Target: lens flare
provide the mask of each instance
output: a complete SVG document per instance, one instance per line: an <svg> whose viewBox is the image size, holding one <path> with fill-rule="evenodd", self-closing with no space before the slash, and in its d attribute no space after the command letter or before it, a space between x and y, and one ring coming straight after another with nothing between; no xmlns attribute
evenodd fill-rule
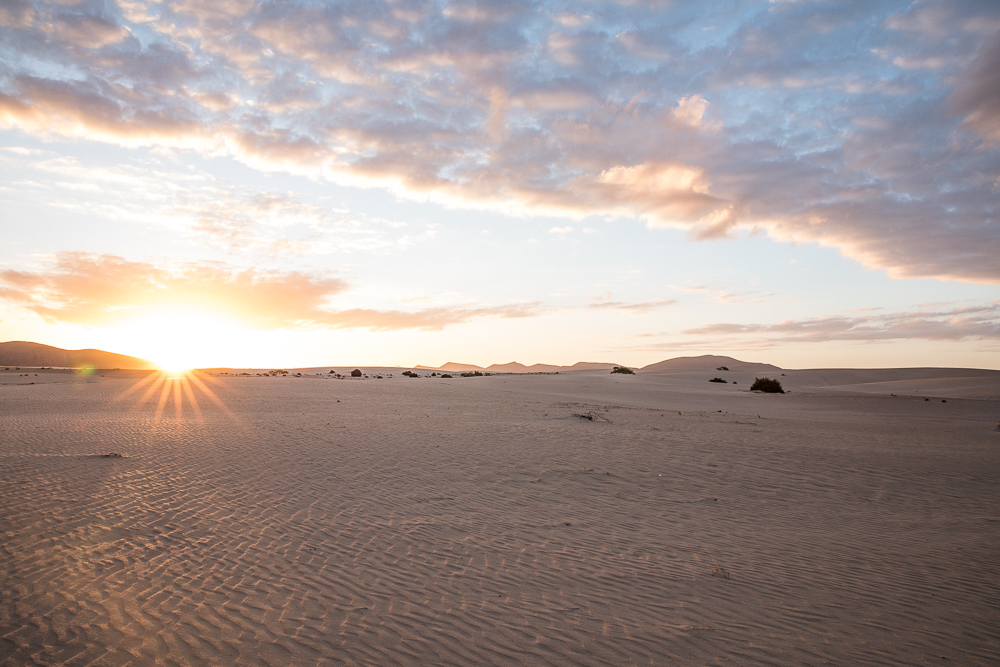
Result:
<svg viewBox="0 0 1000 667"><path fill-rule="evenodd" d="M204 415L198 399L199 394L206 398L228 416L235 419L233 414L215 392L205 382L211 382L222 388L222 383L201 371L181 368L182 369L153 371L113 398L112 402L124 401L130 397L138 398L132 408L137 410L143 408L148 401L154 405L154 422L158 423L170 414L167 410L169 403L173 401L173 417L178 420L189 416L199 422L204 422Z"/></svg>

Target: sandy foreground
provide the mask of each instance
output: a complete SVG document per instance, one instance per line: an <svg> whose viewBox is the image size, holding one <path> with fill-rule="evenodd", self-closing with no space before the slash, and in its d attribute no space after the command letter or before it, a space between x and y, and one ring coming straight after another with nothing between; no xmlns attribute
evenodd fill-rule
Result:
<svg viewBox="0 0 1000 667"><path fill-rule="evenodd" d="M789 664L995 665L1000 663L1000 483L1000 372L786 371L787 396L750 394L751 374L729 373L738 384L710 385L704 372L653 373L631 377L592 371L543 375L442 379L400 377L398 368L393 379L331 380L304 371L304 377L208 377L198 383L143 384L144 373L0 372L0 665L544 665Z"/></svg>

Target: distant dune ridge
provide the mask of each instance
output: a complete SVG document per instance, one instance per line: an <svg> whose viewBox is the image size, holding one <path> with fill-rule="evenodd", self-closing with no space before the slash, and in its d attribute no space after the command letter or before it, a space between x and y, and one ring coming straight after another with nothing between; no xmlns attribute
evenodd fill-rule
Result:
<svg viewBox="0 0 1000 667"><path fill-rule="evenodd" d="M704 355L693 357L678 357L651 364L639 369L643 371L688 370L702 371L714 370L723 365L733 371L762 372L772 372L783 370L771 364L746 362L727 356L711 355ZM487 367L453 362L449 362L437 367L418 365L417 369L435 370L452 372L471 371L487 371L505 373L561 372L580 370L610 370L623 364L599 362L581 362L566 366L537 363L529 366L516 362L501 364L493 364Z"/></svg>
<svg viewBox="0 0 1000 667"><path fill-rule="evenodd" d="M663 371L670 370L689 371L714 370L723 365L733 371L760 372L772 372L783 370L771 364L746 362L727 356L711 355L703 355L694 357L678 357L651 364L638 369L642 371ZM582 370L610 370L623 364L607 362L581 362L571 365L556 365L537 363L529 366L516 362L501 364L493 364L487 367L453 362L449 362L437 367L418 365L417 369L457 372L478 370L505 373L563 372Z"/></svg>
<svg viewBox="0 0 1000 667"><path fill-rule="evenodd" d="M651 364L641 368L642 371L685 370L711 371L721 367L725 367L732 371L765 372L771 372L783 370L779 367L764 363L744 362L728 356L707 355L692 357L678 357Z"/></svg>
<svg viewBox="0 0 1000 667"><path fill-rule="evenodd" d="M654 374L675 378L680 382L688 382L705 374L705 381L712 375L722 375L733 390L742 390L758 376L779 379L786 388L809 392L871 394L888 394L893 393L924 396L979 398L1000 398L1000 371L984 369L946 368L893 368L871 369L838 368L830 369L785 369L772 364L743 361L729 356L715 355L675 357L636 369L643 374ZM417 366L417 369L453 372L478 371L509 373L563 372L585 370L609 370L619 364L592 362L580 362L571 366L536 364L529 366L515 362L484 367L450 362L439 367ZM719 372L724 367L728 372Z"/></svg>
<svg viewBox="0 0 1000 667"><path fill-rule="evenodd" d="M73 368L90 367L106 369L135 369L144 370L157 368L156 364L145 359L94 349L69 350L27 341L0 342L0 366L49 367L64 367Z"/></svg>
<svg viewBox="0 0 1000 667"><path fill-rule="evenodd" d="M570 366L562 366L539 363L529 366L516 362L511 362L504 364L493 364L488 367L452 362L448 362L438 367L418 365L416 369L436 370L452 372L473 371L477 370L504 373L564 372L574 370L610 370L615 366L621 364L598 362L579 362Z"/></svg>
<svg viewBox="0 0 1000 667"><path fill-rule="evenodd" d="M786 369L767 363L748 362L722 355L702 355L667 359L636 369L642 374L652 374L684 382L720 374L728 382L715 386L713 390L721 390L727 383L731 390L742 390L758 376L779 378L786 389L793 388L797 391L867 394L882 394L937 395L941 397L1000 398L1000 370L952 368L899 368L865 369L840 368L826 369ZM89 367L105 369L148 370L159 368L149 360L94 349L68 350L32 342L13 341L0 343L0 367L53 367L74 368ZM581 362L571 365L534 364L530 366L515 362L486 366L449 362L437 367L417 365L414 369L454 373L472 371L520 374L580 371L608 371L621 364L600 362ZM384 372L391 372L394 368L384 368ZM724 367L728 373L717 370Z"/></svg>

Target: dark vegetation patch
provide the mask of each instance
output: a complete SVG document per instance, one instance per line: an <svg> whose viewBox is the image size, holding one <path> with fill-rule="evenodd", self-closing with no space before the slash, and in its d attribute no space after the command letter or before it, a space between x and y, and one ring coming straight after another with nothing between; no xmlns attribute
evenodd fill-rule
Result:
<svg viewBox="0 0 1000 667"><path fill-rule="evenodd" d="M785 393L779 380L767 378L756 378L754 383L750 387L750 391L760 391L766 393Z"/></svg>

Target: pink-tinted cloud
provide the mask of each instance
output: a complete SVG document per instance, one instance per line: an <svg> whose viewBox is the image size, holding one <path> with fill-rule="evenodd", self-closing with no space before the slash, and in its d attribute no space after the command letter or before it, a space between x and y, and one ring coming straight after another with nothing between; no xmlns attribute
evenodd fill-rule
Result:
<svg viewBox="0 0 1000 667"><path fill-rule="evenodd" d="M587 308L602 310L615 310L633 314L642 314L662 309L677 303L677 300L657 299L644 302L631 302L603 301L596 303L589 304Z"/></svg>
<svg viewBox="0 0 1000 667"><path fill-rule="evenodd" d="M162 145L182 147L194 147L202 143L215 143L206 139L207 129L202 120L172 99L163 100L157 95L145 95L137 91L120 91L109 85L54 80L21 75L10 82L11 93L0 93L0 125L14 126L41 135L56 134L66 136L109 141L123 145Z"/></svg>
<svg viewBox="0 0 1000 667"><path fill-rule="evenodd" d="M976 58L964 73L950 100L956 111L964 117L964 123L990 141L996 143L1000 143L1000 31L983 44Z"/></svg>
<svg viewBox="0 0 1000 667"><path fill-rule="evenodd" d="M192 310L224 316L255 328L365 328L375 330L417 329L432 330L482 317L517 318L538 314L539 304L522 304L493 307L471 306L437 307L413 311L336 308L335 299L349 289L342 279L293 271L280 272L234 267L216 262L181 263L163 267L143 262L132 262L117 256L62 252L44 272L0 271L0 298L34 312L48 321L101 326L177 310Z"/></svg>
<svg viewBox="0 0 1000 667"><path fill-rule="evenodd" d="M0 81L0 125L40 135L60 135L130 146L146 145L231 155L259 169L291 171L466 207L567 216L611 215L640 217L648 226L681 228L698 240L725 239L754 228L781 240L824 244L894 277L931 277L988 283L1000 283L996 198L1000 159L997 83L1000 9L993 3L940 0L875 7L864 3L767 3L722 9L711 4L589 2L583 15L552 3L500 2L428 4L419 0L309 5L228 0L223 2L80 4L69 6L13 0L0 8L5 69ZM728 11L730 30L723 38L701 19Z"/></svg>
<svg viewBox="0 0 1000 667"><path fill-rule="evenodd" d="M943 341L976 340L1000 341L1000 300L987 304L940 310L924 309L901 312L880 312L862 315L836 315L803 320L787 320L774 324L736 324L718 323L684 330L681 334L698 337L702 341L737 340L758 346L769 346L787 343L823 343L831 341L854 341L867 342L908 339Z"/></svg>

